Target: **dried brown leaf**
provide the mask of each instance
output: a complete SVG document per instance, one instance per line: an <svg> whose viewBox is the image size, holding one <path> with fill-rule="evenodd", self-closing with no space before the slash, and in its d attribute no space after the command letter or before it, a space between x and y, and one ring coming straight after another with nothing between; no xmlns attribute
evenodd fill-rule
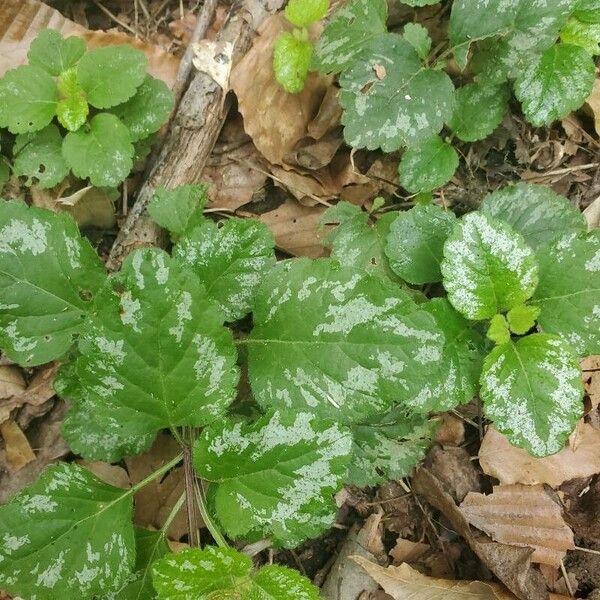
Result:
<svg viewBox="0 0 600 600"><path fill-rule="evenodd" d="M90 471L97 477L104 482L115 487L123 489L128 489L131 485L128 473L123 467L116 465L112 465L108 463L100 461L93 461L79 460L78 463L82 466Z"/></svg>
<svg viewBox="0 0 600 600"><path fill-rule="evenodd" d="M583 372L584 385L585 391L589 398L592 410L596 409L600 404L600 356L597 355L591 356L581 361L581 365Z"/></svg>
<svg viewBox="0 0 600 600"><path fill-rule="evenodd" d="M67 407L65 402L57 402L49 414L28 430L28 439L37 452L36 458L20 470L16 471L7 464L5 451L0 451L0 504L7 502L9 498L24 487L34 482L45 467L53 462L69 453L69 449L60 432Z"/></svg>
<svg viewBox="0 0 600 600"><path fill-rule="evenodd" d="M521 600L547 600L548 596L544 580L540 573L532 568L530 557L532 549L506 545L492 541L487 535L472 529L452 497L444 488L439 479L426 468L421 466L417 471L412 480L412 488L415 493L421 496L432 506L439 510L450 523L452 529L464 539L487 567L512 592Z"/></svg>
<svg viewBox="0 0 600 600"><path fill-rule="evenodd" d="M593 119L596 132L600 137L600 78L597 78L594 83L594 86L590 95L586 100L584 107Z"/></svg>
<svg viewBox="0 0 600 600"><path fill-rule="evenodd" d="M144 52L148 59L148 70L153 76L164 80L169 87L173 86L179 66L179 59L155 46L141 41L119 32L90 31L62 16L60 12L37 0L3 0L0 11L0 76L7 70L26 63L29 46L41 29L48 28L57 30L65 36L74 35L84 38L89 48L119 44L127 44L137 48Z"/></svg>
<svg viewBox="0 0 600 600"><path fill-rule="evenodd" d="M396 600L460 600L515 600L515 596L499 584L476 581L463 581L440 579L425 576L406 564L384 568L359 556L353 556L350 558L357 563L389 594Z"/></svg>
<svg viewBox="0 0 600 600"><path fill-rule="evenodd" d="M10 419L0 424L0 432L4 438L6 455L7 460L15 471L22 469L26 465L36 459L35 455L26 436L18 425L14 420Z"/></svg>
<svg viewBox="0 0 600 600"><path fill-rule="evenodd" d="M235 67L231 73L230 84L237 97L239 109L244 118L245 129L252 138L257 148L270 163L282 164L284 158L308 132L308 125L317 114L328 88L332 86L332 78L316 73L311 73L308 77L303 91L297 94L287 94L275 80L272 62L274 42L281 32L291 30L291 26L280 13L267 19L261 27L251 49ZM314 35L318 35L320 26L314 26L311 30Z"/></svg>
<svg viewBox="0 0 600 600"><path fill-rule="evenodd" d="M182 466L169 472L163 479L153 481L136 493L135 498L134 522L137 526L153 529L160 529L164 524L175 504L179 499L184 490L184 476ZM126 458L125 461L131 483L135 484L176 456L181 451L178 443L170 436L165 433L160 433L151 448L145 453L135 457ZM178 540L187 533L186 507L185 503L169 527L168 534L171 539Z"/></svg>
<svg viewBox="0 0 600 600"><path fill-rule="evenodd" d="M460 510L470 523L488 534L496 541L511 545L529 547L535 549L530 559L535 562L558 567L569 549L574 547L573 533L564 521L560 508L545 492L542 486L507 485L494 487L492 494L469 493L460 506Z"/></svg>
<svg viewBox="0 0 600 600"><path fill-rule="evenodd" d="M600 432L587 423L582 423L576 436L577 446L573 447L571 442L558 453L544 458L536 458L529 455L525 450L512 446L506 437L492 427L486 432L479 451L479 460L481 467L485 473L496 478L504 485L520 483L525 485L546 484L556 488L569 479L588 477L600 472Z"/></svg>
<svg viewBox="0 0 600 600"><path fill-rule="evenodd" d="M0 400L6 399L22 391L26 385L21 370L15 366L0 366ZM0 408L2 405L0 402Z"/></svg>
<svg viewBox="0 0 600 600"><path fill-rule="evenodd" d="M399 565L402 563L411 563L415 562L426 553L431 550L431 547L427 544L415 542L399 537L397 540L396 544L389 553L392 558L395 565Z"/></svg>
<svg viewBox="0 0 600 600"><path fill-rule="evenodd" d="M312 208L300 205L297 201L290 199L274 210L260 215L259 219L264 223L269 226L274 236L277 247L294 256L307 256L311 258L316 258L325 255L325 250L321 242L323 233L319 225L325 207L317 206Z"/></svg>

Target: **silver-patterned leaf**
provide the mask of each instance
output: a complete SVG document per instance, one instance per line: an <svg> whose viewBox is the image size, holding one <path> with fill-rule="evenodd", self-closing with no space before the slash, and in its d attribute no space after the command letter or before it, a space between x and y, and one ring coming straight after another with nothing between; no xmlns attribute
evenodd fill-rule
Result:
<svg viewBox="0 0 600 600"><path fill-rule="evenodd" d="M380 148L386 152L392 152L403 146L415 146L440 132L444 124L451 117L454 106L453 95L454 87L448 75L442 71L425 68L413 46L401 36L396 34L384 34L370 41L340 77L340 103L343 109L342 123L345 127L344 136L348 144L356 148L366 148L372 150Z"/></svg>
<svg viewBox="0 0 600 600"><path fill-rule="evenodd" d="M278 264L267 276L259 289L254 312L254 330L246 341L248 345L250 383L256 399L265 408L275 407L284 410L306 410L341 423L359 422L389 409L394 403L410 401L427 381L429 371L436 367L441 357L444 339L431 316L419 308L406 293L397 286L361 269L341 268L336 261L298 259Z"/></svg>
<svg viewBox="0 0 600 600"><path fill-rule="evenodd" d="M505 187L486 196L479 209L489 216L506 222L516 231L521 234L529 246L536 249L568 232L583 232L586 228L586 222L581 212L565 197L555 193L550 187L522 182L515 185Z"/></svg>
<svg viewBox="0 0 600 600"><path fill-rule="evenodd" d="M0 347L14 360L26 366L38 365L61 357L72 345L74 336L81 332L91 307L91 300L106 279L104 266L87 240L81 237L76 224L70 216L32 207L28 208L23 202L0 201Z"/></svg>
<svg viewBox="0 0 600 600"><path fill-rule="evenodd" d="M97 298L95 319L90 320L80 342L80 354L73 367L64 371L59 383L62 393L75 401L65 423L64 433L73 449L87 458L115 461L127 454L135 454L147 447L158 430L169 427L206 425L221 416L235 396L238 377L236 354L231 332L223 326L224 316L192 273L182 268L160 249L138 250L129 256L120 273L110 281Z"/></svg>
<svg viewBox="0 0 600 600"><path fill-rule="evenodd" d="M316 45L313 61L312 68L325 73L338 73L350 66L356 56L370 40L387 32L387 22L388 8L386 0L352 0L336 10Z"/></svg>
<svg viewBox="0 0 600 600"><path fill-rule="evenodd" d="M444 259L441 265L444 285L453 306L468 319L488 319L498 313L509 309L528 300L535 290L538 280L537 263L532 249L527 246L522 236L513 230L503 222L478 212L466 214L458 223L444 245Z"/></svg>
<svg viewBox="0 0 600 600"><path fill-rule="evenodd" d="M486 416L493 420L496 428L507 436L512 445L524 448L532 455L541 457L555 453L562 449L583 413L583 387L577 358L568 344L557 337L545 334L534 334L495 347L485 360L481 378L481 395L484 405Z"/></svg>
<svg viewBox="0 0 600 600"><path fill-rule="evenodd" d="M135 561L135 545L132 518L132 498L130 492L107 485L99 480L87 470L73 463L59 463L48 468L35 483L18 494L6 505L0 508L0 588L13 595L36 600L55 600L59 598L91 598L100 596L115 590L128 578Z"/></svg>
<svg viewBox="0 0 600 600"><path fill-rule="evenodd" d="M273 537L277 544L287 547L295 547L308 538L316 537L335 522L336 508L333 496L342 486L350 458L352 441L349 430L337 424L319 420L310 413L293 411L283 412L278 411L263 417L254 423L228 422L210 427L204 431L194 447L194 466L201 477L218 484L213 498L216 514L228 535L234 538L249 536Z"/></svg>
<svg viewBox="0 0 600 600"><path fill-rule="evenodd" d="M173 252L173 256L196 275L204 285L210 297L217 302L225 314L226 320L233 321L242 318L252 310L256 290L265 272L276 263L273 236L266 225L256 220L246 219L230 219L217 224L207 220L180 239Z"/></svg>
<svg viewBox="0 0 600 600"><path fill-rule="evenodd" d="M389 413L366 424L352 426L353 450L346 483L360 487L373 486L393 480L397 480L409 475L414 466L423 458L432 441L436 426L435 422L426 420L423 416L413 415L402 409L394 409Z"/></svg>
<svg viewBox="0 0 600 600"><path fill-rule="evenodd" d="M595 63L586 49L576 45L560 43L549 48L534 62L520 72L514 83L515 95L521 103L523 112L529 121L536 126L547 125L579 108L592 91L595 78Z"/></svg>
<svg viewBox="0 0 600 600"><path fill-rule="evenodd" d="M569 341L580 357L600 353L600 230L596 229L588 233L573 233L566 235L538 252L539 272L540 281L533 298L534 303L542 309L538 321L543 331L557 335Z"/></svg>

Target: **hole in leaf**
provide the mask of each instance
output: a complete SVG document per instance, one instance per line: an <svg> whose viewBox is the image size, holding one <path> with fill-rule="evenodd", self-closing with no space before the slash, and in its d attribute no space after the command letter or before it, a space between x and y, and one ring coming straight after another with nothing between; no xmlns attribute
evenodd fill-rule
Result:
<svg viewBox="0 0 600 600"><path fill-rule="evenodd" d="M79 297L84 301L90 301L92 298L92 294L90 290L82 289L80 290L79 291Z"/></svg>

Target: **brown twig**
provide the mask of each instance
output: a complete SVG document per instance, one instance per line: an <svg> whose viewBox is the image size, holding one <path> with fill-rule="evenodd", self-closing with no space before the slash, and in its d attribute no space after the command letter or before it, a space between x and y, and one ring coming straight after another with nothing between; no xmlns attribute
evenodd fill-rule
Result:
<svg viewBox="0 0 600 600"><path fill-rule="evenodd" d="M136 30L121 20L108 9L101 4L98 0L92 0L95 5L111 19L116 23L131 33L136 37L138 37L138 34Z"/></svg>

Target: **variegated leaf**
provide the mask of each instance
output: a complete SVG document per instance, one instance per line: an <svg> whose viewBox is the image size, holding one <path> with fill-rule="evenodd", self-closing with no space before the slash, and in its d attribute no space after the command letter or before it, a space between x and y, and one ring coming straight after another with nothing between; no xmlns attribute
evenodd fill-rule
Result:
<svg viewBox="0 0 600 600"><path fill-rule="evenodd" d="M528 300L535 290L538 280L537 264L533 250L528 247L522 237L503 222L489 217L482 213L474 212L466 215L456 225L444 246L444 259L441 264L444 286L448 293L448 297L453 306L466 317L474 320L491 318L497 313L507 310Z"/></svg>
<svg viewBox="0 0 600 600"><path fill-rule="evenodd" d="M287 547L295 547L308 538L316 537L333 524L337 510L332 496L341 488L350 457L352 440L349 430L339 425L316 419L311 413L289 411L271 413L254 423L228 422L210 427L203 432L194 449L194 465L201 478L218 483L214 496L214 504L217 516L229 536L236 538L273 537L277 544Z"/></svg>
<svg viewBox="0 0 600 600"><path fill-rule="evenodd" d="M493 420L496 428L507 436L512 445L524 448L532 455L541 457L556 453L561 450L583 412L583 387L578 362L569 345L558 337L545 334L534 334L522 338L515 342L506 343L495 347L485 360L481 380L481 395L487 417Z"/></svg>

